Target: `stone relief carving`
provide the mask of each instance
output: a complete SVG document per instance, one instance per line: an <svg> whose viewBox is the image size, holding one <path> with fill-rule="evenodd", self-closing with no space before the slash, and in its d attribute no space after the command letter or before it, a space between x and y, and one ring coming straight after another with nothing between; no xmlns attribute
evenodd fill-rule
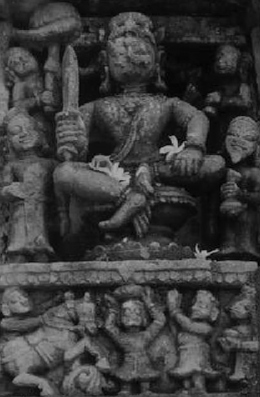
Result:
<svg viewBox="0 0 260 397"><path fill-rule="evenodd" d="M108 305L108 315L105 324L105 329L108 334L123 352L123 364L116 368L114 372L116 378L120 380L121 388L121 394L130 394L134 391L132 389L135 383L140 383L141 393L149 391L150 387L150 382L158 378L160 374L152 365L151 360L148 355L148 350L149 346L162 329L165 323L165 317L163 313L158 310L153 302L151 295L151 291L148 286L144 289L139 286L134 285L130 286L119 287L114 293L114 297L106 296L106 300ZM121 301L120 314L120 325L124 331L123 333L116 325L116 318L118 309L117 306L116 298ZM152 323L148 325L147 315L146 310L152 319Z"/></svg>
<svg viewBox="0 0 260 397"><path fill-rule="evenodd" d="M6 66L5 70L6 74L6 82L11 92L11 103L12 107L24 108L29 111L34 111L40 108L41 102L41 96L43 92L43 79L40 72L39 65L36 59L27 49L20 47L11 47L6 54L6 60L5 62Z"/></svg>
<svg viewBox="0 0 260 397"><path fill-rule="evenodd" d="M259 170L256 159L258 147L259 131L257 123L251 118L244 116L240 116L232 120L228 128L225 143L225 147L233 167L228 169L226 181L221 187L222 199L220 210L223 216L223 239L219 255L228 258L237 258L242 257L250 259L254 259L259 257L258 248L258 224L252 220L257 218L259 182Z"/></svg>
<svg viewBox="0 0 260 397"><path fill-rule="evenodd" d="M229 310L231 318L233 322L233 327L224 330L223 335L220 339L220 342L224 350L231 352L235 352L235 363L234 368L229 377L229 381L236 383L244 381L248 375L248 368L246 365L250 359L250 354L247 352L256 352L259 347L258 342L255 338L254 330L249 324L249 320L254 309L255 303L255 290L248 286L245 286L242 291L231 303Z"/></svg>
<svg viewBox="0 0 260 397"><path fill-rule="evenodd" d="M233 244L225 237L218 238L218 231L222 226L219 220L219 198L227 165L229 168L229 155L214 151L207 155L207 145L211 145L212 138L210 130L212 126L205 115L218 117L218 113L225 108L226 118L218 129L218 140L229 132L227 121L239 114L254 116L254 96L249 78L250 56L233 45L222 45L217 48L214 66L216 83L220 88L205 96L204 112L177 97L165 96L166 86L162 78L163 52L156 40L164 40L165 34L156 33L150 18L137 12L121 13L109 21L107 37L99 56L100 70L103 69L100 91L105 97L90 101L80 107L79 96L80 88L78 58L72 47L67 44L78 38L82 30L82 24L79 13L71 4L50 2L35 9L29 19L28 29L13 29L13 38L21 42L21 47L10 47L5 58L6 82L10 88L11 105L28 111L31 117L49 120L50 129L44 133L51 150L46 157L55 160L55 152L59 162L52 175L56 200L56 210L60 220L53 226L60 229L59 248L54 247L56 257L78 259L98 257L95 252L89 253L96 245L101 245L105 257L112 257L118 242L123 243L123 250L131 255L154 257L152 244L159 244L159 256L192 256L192 244L189 252L181 249L179 253L170 246L176 235L197 212L200 198L207 197L208 221L203 225L213 239L208 248L219 248L223 259L228 258L222 244ZM48 56L43 67L39 67L39 62L36 56L23 45L33 50L47 48ZM258 230L254 235L254 252L257 259ZM97 139L100 147L93 151L91 143ZM196 81L204 74L201 67L196 75ZM212 100L215 94L221 97L221 103ZM138 248L133 246L136 239L141 243ZM42 221L49 230L44 213ZM242 250L242 258L246 258L248 253ZM258 150L256 146L255 153L257 167ZM245 217L251 223L248 210ZM26 260L35 253L29 251ZM61 65L60 57L62 52L64 57ZM256 136L260 132L255 124ZM56 120L56 134L53 124ZM237 151L240 145L236 142Z"/></svg>
<svg viewBox="0 0 260 397"><path fill-rule="evenodd" d="M189 390L192 387L201 392L205 392L205 379L214 379L218 377L218 372L212 368L210 361L210 348L208 341L213 331L212 323L216 321L219 313L218 302L211 292L204 290L198 290L191 308L191 314L190 318L183 314L180 309L181 297L177 290L173 290L168 293L168 304L171 318L179 325L180 329L178 336L178 348L179 356L177 366L170 371L171 375L179 379L183 379L184 387Z"/></svg>
<svg viewBox="0 0 260 397"><path fill-rule="evenodd" d="M60 48L61 44L66 44L76 39L81 34L81 22L80 17L75 8L70 4L63 2L59 3L51 2L41 6L35 10L30 19L29 24L29 30L16 29L14 33L14 38L21 43L30 47L43 48L47 48L48 52L48 56L44 66L44 92L42 97L45 107L45 112L54 112L59 109L60 101Z"/></svg>
<svg viewBox="0 0 260 397"><path fill-rule="evenodd" d="M13 384L23 387L25 386L36 387L41 391L41 395L46 396L51 396L58 392L45 377L39 375L46 372L65 362L69 362L78 358L85 350L102 357L102 355L95 346L87 334L95 333L95 324L94 319L89 316L79 320L79 315L82 311L82 305L87 305L85 296L83 300L75 301L71 293L66 293L64 303L49 309L42 315L35 317L31 316L32 307L27 293L16 287L5 290L2 299L2 313L4 318L1 322L1 329L7 336L7 342L2 346L1 353L1 359L3 371L9 374L13 379ZM64 388L65 392L69 391L73 382L72 378L76 376L74 372L78 368L75 363L71 373L65 377L64 384ZM77 344L79 337L82 332L86 332L86 336ZM100 366L105 368L105 356ZM84 376L84 367L81 372ZM77 304L79 309L79 314L77 311ZM88 313L93 316L94 313ZM21 333L20 337L17 333Z"/></svg>
<svg viewBox="0 0 260 397"><path fill-rule="evenodd" d="M257 52L242 21L247 5L241 2L224 1L221 7L212 1L210 9L200 0L196 7L188 0L182 5L162 1L162 16L158 17L154 0L136 2L134 7L114 1L81 1L22 0L11 4L0 0L0 137L1 141L0 182L1 253L0 282L1 309L0 318L0 394L4 396L30 395L75 397L130 395L240 397L244 394L256 397L256 365L258 353L256 298L256 264L250 260L259 261L259 128L254 64Z"/></svg>
<svg viewBox="0 0 260 397"><path fill-rule="evenodd" d="M217 379L224 375L217 368L216 357L211 354L212 346L212 335L217 333L217 344L228 356L234 356L235 360L229 360L228 370L225 376L230 388L243 381L245 386L250 378L249 358L253 364L252 352L257 352L259 347L254 328L250 320L250 315L255 316L254 301L255 289L251 286L245 286L234 294L228 307L231 320L231 327L216 326L221 308L219 301L221 293L215 294L208 290L197 289L192 295L171 290L161 295L155 289L134 284L127 284L112 291L102 291L98 304L93 302L89 292L78 298L70 290L63 295L63 302L44 311L40 314L34 311L29 294L16 286L5 289L2 297L1 346L2 379L10 375L16 387L39 390L42 396L64 395L71 396L114 394L125 395L155 393L156 386L163 376L165 363L156 366L156 355L151 347L158 343L157 349L162 349L164 340L161 336L169 326L172 333L171 341L175 348L175 358L173 366L167 369L170 382L174 391L199 392L206 396L208 391L217 391ZM54 380L49 374L59 365L63 368ZM183 311L192 313L185 315Z"/></svg>
<svg viewBox="0 0 260 397"><path fill-rule="evenodd" d="M103 156L94 157L89 165L79 161L69 162L65 161L57 167L54 173L55 188L61 221L61 234L64 236L81 225L78 221L75 226L69 212L70 200L75 198L84 202L86 207L92 202L99 203L102 212L102 204L114 208L112 218L99 222L99 228L106 232L120 229L131 222L137 235L141 238L147 234L152 214L150 208L163 206L164 201L168 203L167 209L171 212L174 223L169 225L164 221L166 227L179 228L194 210L195 201L188 191L190 185L197 186L208 180L212 184L217 183L224 171L224 159L219 156L204 156L206 139L208 131L208 122L204 114L187 103L175 98L168 98L163 95L155 95L147 92L149 84L153 84L157 90L162 86L159 67L158 55L150 19L138 13L126 13L112 19L109 26L109 35L105 54L106 58L105 74L101 89L107 93L114 87L120 93L81 106L77 122L73 116L71 123L59 119L63 116L58 114L58 122L56 132L59 145L67 147L82 147L81 157L85 154L83 150L86 140L91 138L93 126L110 137L115 143L115 147L108 160ZM161 157L158 145L165 128L171 121L175 121L186 133L185 149L175 151L174 143L172 148L173 154L167 162ZM124 169L115 173L118 162ZM159 221L160 208L154 216Z"/></svg>
<svg viewBox="0 0 260 397"><path fill-rule="evenodd" d="M15 108L8 113L5 120L7 133L7 137L11 155L10 160L4 169L3 184L1 191L1 199L10 203L10 228L7 251L10 260L17 262L23 262L27 260L40 261L44 261L55 256L54 251L49 242L47 226L47 207L52 185L52 175L55 165L54 160L40 157L40 155L45 143L44 130L42 123L31 116L26 111Z"/></svg>

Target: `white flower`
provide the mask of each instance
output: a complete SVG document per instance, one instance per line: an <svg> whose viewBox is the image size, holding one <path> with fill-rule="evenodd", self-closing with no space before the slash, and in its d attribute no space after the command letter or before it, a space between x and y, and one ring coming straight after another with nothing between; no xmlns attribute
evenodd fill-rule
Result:
<svg viewBox="0 0 260 397"><path fill-rule="evenodd" d="M130 172L125 172L123 167L120 167L119 163L118 162L116 163L112 163L112 166L110 174L111 177L118 180L124 187L128 186L130 182L131 177L129 173Z"/></svg>
<svg viewBox="0 0 260 397"><path fill-rule="evenodd" d="M179 146L177 138L173 135L171 136L169 136L170 142L171 140L171 145L167 145L159 149L160 154L166 154L166 161L169 162L173 159L175 155L183 150L185 146L185 142L184 142Z"/></svg>
<svg viewBox="0 0 260 397"><path fill-rule="evenodd" d="M124 171L124 168L120 166L118 162L116 163L111 162L109 156L100 155L96 155L88 165L92 169L96 171L101 172L117 180L118 181L125 187L129 185L131 177L129 173Z"/></svg>
<svg viewBox="0 0 260 397"><path fill-rule="evenodd" d="M198 243L197 245L196 243L195 250L194 254L197 259L207 259L210 255L219 251L220 250L216 249L211 251L204 250L200 250Z"/></svg>

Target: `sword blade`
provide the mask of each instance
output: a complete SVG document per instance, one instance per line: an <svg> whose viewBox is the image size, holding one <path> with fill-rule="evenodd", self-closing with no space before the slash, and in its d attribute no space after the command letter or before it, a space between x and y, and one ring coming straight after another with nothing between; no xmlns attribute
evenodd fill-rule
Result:
<svg viewBox="0 0 260 397"><path fill-rule="evenodd" d="M76 54L72 46L68 45L64 53L62 63L62 87L63 107L63 111L66 112L74 110L78 110L79 92L79 73L78 62Z"/></svg>

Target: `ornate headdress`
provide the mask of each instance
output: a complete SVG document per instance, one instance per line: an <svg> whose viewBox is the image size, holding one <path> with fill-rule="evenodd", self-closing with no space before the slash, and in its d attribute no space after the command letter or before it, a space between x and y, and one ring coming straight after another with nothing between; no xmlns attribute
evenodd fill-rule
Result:
<svg viewBox="0 0 260 397"><path fill-rule="evenodd" d="M125 12L127 13L122 13L111 19L109 26L109 33L108 40L112 40L117 37L120 37L128 35L139 37L150 42L154 46L156 46L156 43L153 31L154 30L152 22L148 17L140 13L134 12Z"/></svg>

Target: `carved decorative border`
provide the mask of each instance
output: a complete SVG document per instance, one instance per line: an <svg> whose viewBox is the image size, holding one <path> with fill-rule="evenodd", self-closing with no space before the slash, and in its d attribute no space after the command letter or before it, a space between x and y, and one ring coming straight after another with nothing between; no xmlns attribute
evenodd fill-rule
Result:
<svg viewBox="0 0 260 397"><path fill-rule="evenodd" d="M204 260L192 259L169 261L171 260L141 260L106 262L102 261L94 262L72 262L38 263L12 264L4 265L0 267L0 290L10 286L33 287L48 287L53 286L57 287L70 286L116 286L128 283L167 285L186 285L193 286L216 287L220 286L227 287L239 287L254 280L256 269L257 271L257 263L253 262L232 261L214 262Z"/></svg>

